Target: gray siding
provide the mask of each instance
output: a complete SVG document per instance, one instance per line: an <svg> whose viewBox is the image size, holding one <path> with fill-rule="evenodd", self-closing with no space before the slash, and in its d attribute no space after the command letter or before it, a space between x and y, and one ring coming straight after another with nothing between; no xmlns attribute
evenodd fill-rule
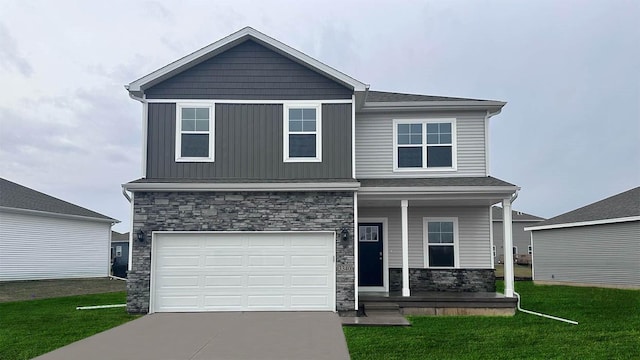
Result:
<svg viewBox="0 0 640 360"><path fill-rule="evenodd" d="M148 131L147 178L155 179L327 179L352 178L351 158L351 104L326 104L322 106L322 163L284 163L283 158L283 106L270 104L216 104L215 113L215 163L192 163L175 161L176 104L168 104L149 104L148 115L149 120Z"/></svg>
<svg viewBox="0 0 640 360"><path fill-rule="evenodd" d="M514 246L517 246L518 254L524 255L528 254L528 247L530 244L530 232L523 229L526 227L536 226L536 222L512 222L512 233ZM494 245L496 246L497 258L499 258L504 254L504 250L503 246L504 242L503 228L502 221L493 221L493 229Z"/></svg>
<svg viewBox="0 0 640 360"><path fill-rule="evenodd" d="M586 284L597 284L631 286L640 287L640 221L623 223L534 231L533 239L534 253L534 281L553 281Z"/></svg>
<svg viewBox="0 0 640 360"><path fill-rule="evenodd" d="M408 213L409 221L409 268L424 268L423 227L423 217L458 217L460 268L491 268L491 256L489 222L489 207L445 208L412 207L409 203ZM398 207L371 208L361 207L357 210L359 218L373 218L388 217L388 234L389 268L397 268L402 266L401 229L401 209L398 201Z"/></svg>
<svg viewBox="0 0 640 360"><path fill-rule="evenodd" d="M353 91L338 83L253 41L249 40L145 90L146 98L153 99L253 99L257 100L272 99L351 99Z"/></svg>
<svg viewBox="0 0 640 360"><path fill-rule="evenodd" d="M485 151L485 136L484 113L424 113L380 114L356 114L356 178L397 177L426 177L479 176L486 176ZM457 171L446 171L428 172L424 171L406 172L393 172L393 119L404 119L456 118L457 128Z"/></svg>

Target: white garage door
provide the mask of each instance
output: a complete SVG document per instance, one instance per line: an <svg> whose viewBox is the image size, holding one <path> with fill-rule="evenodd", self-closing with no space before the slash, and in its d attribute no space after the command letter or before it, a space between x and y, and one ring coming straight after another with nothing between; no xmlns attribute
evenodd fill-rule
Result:
<svg viewBox="0 0 640 360"><path fill-rule="evenodd" d="M335 310L335 292L334 233L272 233L256 232L252 233L156 233L153 244L152 269L152 308L157 312L232 311L256 311Z"/></svg>

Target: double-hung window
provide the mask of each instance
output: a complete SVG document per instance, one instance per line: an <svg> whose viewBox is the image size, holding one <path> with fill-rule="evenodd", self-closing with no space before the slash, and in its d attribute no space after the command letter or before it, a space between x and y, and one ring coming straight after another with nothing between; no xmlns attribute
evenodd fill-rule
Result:
<svg viewBox="0 0 640 360"><path fill-rule="evenodd" d="M423 238L425 267L433 268L436 267L444 267L449 268L458 267L458 233L457 218L424 218L424 240Z"/></svg>
<svg viewBox="0 0 640 360"><path fill-rule="evenodd" d="M321 133L321 105L284 105L284 122L283 126L284 130L284 147L284 162L320 162L322 150L321 146L322 142Z"/></svg>
<svg viewBox="0 0 640 360"><path fill-rule="evenodd" d="M176 108L177 112L176 117L177 121L176 126L176 161L189 162L213 162L215 158L214 155L214 141L215 137L214 130L214 114L212 105L188 104L177 104Z"/></svg>
<svg viewBox="0 0 640 360"><path fill-rule="evenodd" d="M427 119L425 120L394 120L394 170L455 170L456 166L455 119Z"/></svg>

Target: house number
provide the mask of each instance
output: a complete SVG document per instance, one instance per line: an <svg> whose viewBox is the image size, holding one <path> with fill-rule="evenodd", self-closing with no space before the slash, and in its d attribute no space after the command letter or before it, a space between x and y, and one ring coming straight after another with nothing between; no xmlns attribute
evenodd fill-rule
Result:
<svg viewBox="0 0 640 360"><path fill-rule="evenodd" d="M352 265L337 265L337 270L340 271L350 271L354 270L354 266Z"/></svg>

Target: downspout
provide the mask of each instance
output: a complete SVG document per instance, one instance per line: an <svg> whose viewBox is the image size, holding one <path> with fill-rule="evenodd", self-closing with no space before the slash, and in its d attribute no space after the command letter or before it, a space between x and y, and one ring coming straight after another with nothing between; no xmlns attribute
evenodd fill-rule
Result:
<svg viewBox="0 0 640 360"><path fill-rule="evenodd" d="M520 308L521 297L520 294L514 291L514 295L516 295L517 299L517 307L518 311L525 313L543 317L555 320L564 322L575 325L578 325L578 322L575 321L549 315L536 312ZM511 204L517 199L518 195L518 191L517 191L512 195L511 200Z"/></svg>

